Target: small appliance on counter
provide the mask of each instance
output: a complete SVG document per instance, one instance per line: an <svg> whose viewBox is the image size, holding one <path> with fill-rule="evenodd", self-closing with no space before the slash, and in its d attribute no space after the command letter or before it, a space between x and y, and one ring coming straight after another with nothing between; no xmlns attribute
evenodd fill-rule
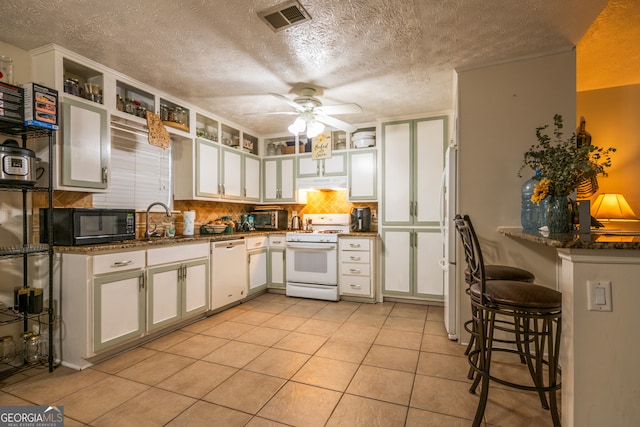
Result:
<svg viewBox="0 0 640 427"><path fill-rule="evenodd" d="M135 239L135 210L131 209L72 208L54 208L52 214L52 224L48 223L48 208L41 208L39 212L40 236L40 243L48 243L48 232L43 232L53 226L53 245L71 246L93 244L98 244Z"/></svg>
<svg viewBox="0 0 640 427"><path fill-rule="evenodd" d="M249 215L253 217L254 221L253 227L257 230L286 230L288 227L288 211L285 209L267 209L263 210L257 210L250 213Z"/></svg>
<svg viewBox="0 0 640 427"><path fill-rule="evenodd" d="M300 217L297 216L297 212L295 210L292 214L291 225L291 230L295 231L300 230L301 226L301 221Z"/></svg>
<svg viewBox="0 0 640 427"><path fill-rule="evenodd" d="M21 148L18 142L12 138L4 141L0 147L0 160L1 164L0 175L0 184L9 185L26 185L31 186L35 185L37 179L36 172L36 157L33 151L25 148Z"/></svg>
<svg viewBox="0 0 640 427"><path fill-rule="evenodd" d="M371 211L369 207L361 207L359 208L353 208L351 212L350 227L350 232L369 232L371 229Z"/></svg>

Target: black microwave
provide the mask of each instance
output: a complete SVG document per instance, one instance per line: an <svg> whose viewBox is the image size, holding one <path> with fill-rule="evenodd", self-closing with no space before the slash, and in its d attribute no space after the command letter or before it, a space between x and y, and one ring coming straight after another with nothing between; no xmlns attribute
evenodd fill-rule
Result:
<svg viewBox="0 0 640 427"><path fill-rule="evenodd" d="M135 239L135 210L131 209L72 208L54 208L52 214L53 245L70 246L96 244ZM41 208L39 213L40 243L48 243L49 218L49 208Z"/></svg>
<svg viewBox="0 0 640 427"><path fill-rule="evenodd" d="M288 211L283 209L284 210L267 210L250 212L250 214L254 219L254 228L257 230L286 230L288 227Z"/></svg>

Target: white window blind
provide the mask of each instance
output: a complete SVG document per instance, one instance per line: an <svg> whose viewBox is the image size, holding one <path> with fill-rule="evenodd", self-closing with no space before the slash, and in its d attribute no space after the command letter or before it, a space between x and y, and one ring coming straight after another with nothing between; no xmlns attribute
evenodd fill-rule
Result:
<svg viewBox="0 0 640 427"><path fill-rule="evenodd" d="M151 203L160 201L171 207L171 147L165 149L149 144L146 133L134 130L130 131L111 127L111 155L109 180L109 192L93 194L93 206L104 208L123 208L141 210L145 210Z"/></svg>

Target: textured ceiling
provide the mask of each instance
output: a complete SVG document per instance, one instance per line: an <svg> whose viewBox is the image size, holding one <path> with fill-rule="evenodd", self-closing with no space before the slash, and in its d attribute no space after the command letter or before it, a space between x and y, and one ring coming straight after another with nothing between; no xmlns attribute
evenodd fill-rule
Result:
<svg viewBox="0 0 640 427"><path fill-rule="evenodd" d="M243 114L287 110L287 106L267 93L291 94L294 88L305 82L320 89L320 98L325 105L356 102L363 107L364 113L338 116L354 124L371 122L378 118L398 117L452 108L452 70L568 48L576 44L606 4L606 0L482 0L300 0L313 19L309 22L275 34L257 16L257 12L278 4L282 0L185 0L180 1L84 0L3 0L0 4L0 40L26 50L55 43L262 134L283 132L291 120L290 116Z"/></svg>

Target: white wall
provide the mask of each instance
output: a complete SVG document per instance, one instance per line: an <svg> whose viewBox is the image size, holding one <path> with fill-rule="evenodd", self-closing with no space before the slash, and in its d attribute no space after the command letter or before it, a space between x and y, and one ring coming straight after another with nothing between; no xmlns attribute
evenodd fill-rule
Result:
<svg viewBox="0 0 640 427"><path fill-rule="evenodd" d="M557 113L562 115L567 129L571 132L575 119L575 50L474 69L459 71L458 105L459 181L458 212L469 214L480 239L486 263L516 265L531 271L536 275L538 283L556 287L556 253L554 249L505 237L496 232L499 226L520 227L520 189L526 178L518 178L517 174L522 162L524 152L536 141L535 128L545 124L553 125L553 116ZM463 296L460 305L461 321L470 318L469 302L462 283L459 295ZM463 259L458 263L460 276Z"/></svg>

